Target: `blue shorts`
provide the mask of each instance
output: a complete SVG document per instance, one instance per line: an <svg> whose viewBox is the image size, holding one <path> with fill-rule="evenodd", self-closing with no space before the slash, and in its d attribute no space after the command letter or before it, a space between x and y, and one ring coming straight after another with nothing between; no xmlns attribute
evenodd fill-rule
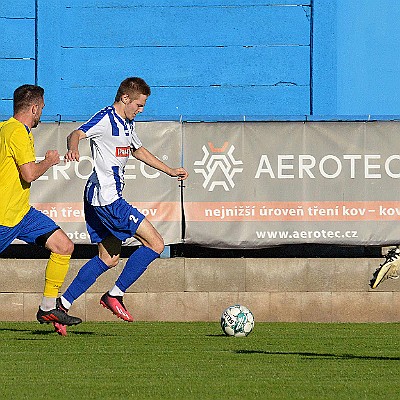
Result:
<svg viewBox="0 0 400 400"><path fill-rule="evenodd" d="M4 251L12 242L15 239L19 239L31 244L38 244L37 239L41 236L47 234L60 228L53 220L41 212L32 207L31 207L29 211L17 225L13 227L9 227L0 225L0 252Z"/></svg>
<svg viewBox="0 0 400 400"><path fill-rule="evenodd" d="M100 243L107 237L111 235L123 241L134 236L140 224L145 217L134 207L128 203L122 198L118 199L111 204L104 206L93 206L84 198L84 210L87 229L92 243Z"/></svg>

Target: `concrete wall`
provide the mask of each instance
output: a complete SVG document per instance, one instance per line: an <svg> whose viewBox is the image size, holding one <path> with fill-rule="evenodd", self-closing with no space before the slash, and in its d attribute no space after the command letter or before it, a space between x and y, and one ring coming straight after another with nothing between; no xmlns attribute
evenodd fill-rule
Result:
<svg viewBox="0 0 400 400"><path fill-rule="evenodd" d="M156 260L137 283L133 285L125 296L125 304L138 321L218 321L224 308L235 303L245 304L253 311L256 321L313 322L391 322L400 320L400 281L386 281L376 290L371 290L368 284L373 272L382 260L361 258L353 259L198 259L173 258ZM0 266L0 321L33 321L41 298L46 260L0 259ZM124 264L102 276L88 292L74 303L70 312L87 321L117 321L116 317L99 305L100 296L111 287ZM85 260L72 260L64 288L69 284Z"/></svg>

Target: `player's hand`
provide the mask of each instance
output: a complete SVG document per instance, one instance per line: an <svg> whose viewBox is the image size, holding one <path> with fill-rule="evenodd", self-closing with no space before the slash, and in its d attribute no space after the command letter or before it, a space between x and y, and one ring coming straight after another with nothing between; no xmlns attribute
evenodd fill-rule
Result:
<svg viewBox="0 0 400 400"><path fill-rule="evenodd" d="M171 176L174 177L178 177L178 180L181 181L187 179L188 175L188 173L183 167L179 167L171 170Z"/></svg>
<svg viewBox="0 0 400 400"><path fill-rule="evenodd" d="M64 156L64 160L69 161L79 161L79 159L80 155L78 150L68 150L68 151Z"/></svg>
<svg viewBox="0 0 400 400"><path fill-rule="evenodd" d="M60 161L60 156L57 150L48 150L45 155L45 159L49 162L51 166L58 164Z"/></svg>

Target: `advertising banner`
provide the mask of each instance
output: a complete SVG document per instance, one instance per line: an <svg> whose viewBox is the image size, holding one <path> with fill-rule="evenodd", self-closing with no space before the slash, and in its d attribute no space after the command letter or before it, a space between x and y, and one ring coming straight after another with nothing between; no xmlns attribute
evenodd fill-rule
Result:
<svg viewBox="0 0 400 400"><path fill-rule="evenodd" d="M342 245L377 245L400 243L400 195L398 191L400 175L399 124L395 122L245 122L241 123L184 123L184 148L185 166L189 169L190 177L185 186L184 204L186 227L185 243L199 244L220 248L255 248L298 243L326 243Z"/></svg>
<svg viewBox="0 0 400 400"><path fill-rule="evenodd" d="M306 243L349 245L392 245L400 242L400 152L397 145L400 131L398 122L233 122L217 123L137 122L137 132L145 147L170 166L184 165L190 176L182 185L175 179L168 177L132 158L126 167L124 197L148 217L164 237L166 244L183 242L218 248L253 248ZM84 221L82 196L85 183L93 168L88 141L84 140L80 143L81 157L79 162L65 162L62 158L66 150L66 137L79 123L44 123L34 130L36 154L39 162L49 148L60 151L60 162L32 184L31 203L56 221L75 243L90 243ZM138 244L133 239L125 244Z"/></svg>
<svg viewBox="0 0 400 400"><path fill-rule="evenodd" d="M74 242L82 244L90 243L84 220L83 205L83 192L87 179L93 170L93 161L90 154L89 141L84 139L80 143L80 162L66 162L62 159L66 151L66 139L69 133L78 127L80 123L43 123L33 130L37 162L43 159L47 149L57 149L60 154L60 163L49 169L45 174L32 184L31 191L31 204L57 222ZM163 236L166 244L181 242L182 237L181 194L181 188L176 178L172 178L149 167L135 159L131 156L125 170L125 187L123 193L124 198L143 213ZM137 122L136 127L138 135L144 146L156 156L172 167L177 167L181 165L182 146L182 125L178 122ZM125 244L139 244L134 240L130 240Z"/></svg>

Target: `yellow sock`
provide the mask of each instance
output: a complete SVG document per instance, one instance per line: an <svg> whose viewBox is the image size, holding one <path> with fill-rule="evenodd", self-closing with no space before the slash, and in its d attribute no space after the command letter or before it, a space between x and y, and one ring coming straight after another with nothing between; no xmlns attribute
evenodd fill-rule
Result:
<svg viewBox="0 0 400 400"><path fill-rule="evenodd" d="M60 289L65 279L66 275L68 271L71 255L62 255L54 253L51 253L47 265L45 274L45 278L44 297L57 298Z"/></svg>

